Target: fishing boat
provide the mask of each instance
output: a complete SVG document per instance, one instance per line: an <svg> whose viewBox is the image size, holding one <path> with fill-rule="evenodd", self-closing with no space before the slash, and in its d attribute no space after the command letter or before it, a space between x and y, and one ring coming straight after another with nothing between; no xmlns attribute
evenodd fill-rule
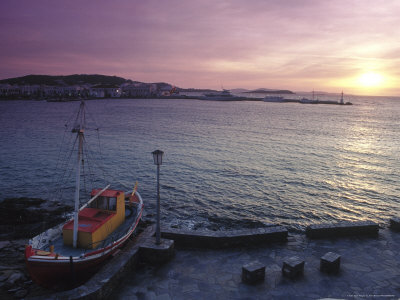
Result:
<svg viewBox="0 0 400 300"><path fill-rule="evenodd" d="M75 206L73 217L65 222L47 230L31 239L25 249L25 259L28 272L36 283L47 288L62 287L74 287L83 283L96 273L106 260L125 244L135 231L141 218L143 210L143 201L137 189L137 183L132 191L128 192L110 188L110 184L103 188L93 189L90 194L91 198L85 204L80 207L80 183L85 125L85 105L83 100L80 105L77 119L79 124L75 125L72 131L76 136L78 144L75 186Z"/></svg>

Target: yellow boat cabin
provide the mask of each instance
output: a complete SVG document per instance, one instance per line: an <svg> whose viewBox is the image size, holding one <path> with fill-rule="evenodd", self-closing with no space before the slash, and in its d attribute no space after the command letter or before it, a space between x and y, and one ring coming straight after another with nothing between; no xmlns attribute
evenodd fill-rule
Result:
<svg viewBox="0 0 400 300"><path fill-rule="evenodd" d="M100 245L114 230L124 222L125 218L125 194L121 191L106 189L86 207L79 212L78 219L78 235L77 246L80 248L93 249ZM73 234L74 220L71 220L63 226L63 241L65 245L73 246ZM93 197L101 191L99 188L92 191L91 196Z"/></svg>

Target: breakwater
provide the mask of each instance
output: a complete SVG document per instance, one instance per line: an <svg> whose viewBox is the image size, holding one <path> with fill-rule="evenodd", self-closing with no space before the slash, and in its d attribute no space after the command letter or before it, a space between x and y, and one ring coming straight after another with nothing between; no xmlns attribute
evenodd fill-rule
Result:
<svg viewBox="0 0 400 300"><path fill-rule="evenodd" d="M219 231L213 232L197 231L166 229L162 230L162 237L168 239L174 240L176 245L186 247L215 249L241 246L256 245L277 242L286 242L288 235L288 230L282 226L270 226L272 227L229 231Z"/></svg>

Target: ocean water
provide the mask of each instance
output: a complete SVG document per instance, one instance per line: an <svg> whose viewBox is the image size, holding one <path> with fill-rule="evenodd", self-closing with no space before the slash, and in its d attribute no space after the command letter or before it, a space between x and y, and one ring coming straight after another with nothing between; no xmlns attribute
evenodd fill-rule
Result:
<svg viewBox="0 0 400 300"><path fill-rule="evenodd" d="M347 220L371 220L385 225L391 216L398 215L400 207L400 99L391 97L360 97L352 96L353 106L324 105L306 105L295 103L266 103L259 101L225 102L175 99L145 99L127 100L115 99L87 101L87 119L86 140L90 146L85 157L85 170L89 173L82 182L84 193L88 193L91 187L103 187L107 182L117 189L130 190L138 180L140 193L144 199L147 218L154 218L156 199L156 171L151 152L159 148L165 152L160 178L162 226L212 230L248 228L273 224L285 225L291 230L301 230L309 224ZM57 103L40 101L2 101L0 105L0 200L9 197L39 197L51 200L61 195L61 201L73 204L74 170L66 171L76 160L74 152L67 150L74 141L66 125L71 126L80 102ZM94 151L100 146L100 153Z"/></svg>

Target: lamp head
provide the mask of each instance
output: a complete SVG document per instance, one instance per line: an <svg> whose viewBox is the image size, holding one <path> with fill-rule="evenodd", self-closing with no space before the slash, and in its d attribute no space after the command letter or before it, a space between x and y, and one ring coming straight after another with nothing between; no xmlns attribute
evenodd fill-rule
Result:
<svg viewBox="0 0 400 300"><path fill-rule="evenodd" d="M157 165L162 165L162 159L164 152L160 150L156 150L152 152L153 156L154 164Z"/></svg>

